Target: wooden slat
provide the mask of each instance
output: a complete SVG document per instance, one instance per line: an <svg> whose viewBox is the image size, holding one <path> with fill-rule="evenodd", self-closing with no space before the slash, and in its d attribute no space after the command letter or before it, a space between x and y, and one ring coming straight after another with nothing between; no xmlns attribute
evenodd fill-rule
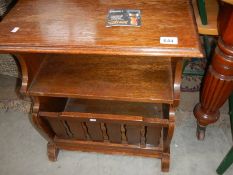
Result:
<svg viewBox="0 0 233 175"><path fill-rule="evenodd" d="M61 121L56 118L50 118L47 120L50 126L56 135L61 138L67 138L70 136L68 135L67 135L66 131Z"/></svg>
<svg viewBox="0 0 233 175"><path fill-rule="evenodd" d="M92 141L104 141L103 135L102 134L101 127L99 122L86 122L86 124L88 131L90 137Z"/></svg>
<svg viewBox="0 0 233 175"><path fill-rule="evenodd" d="M87 126L85 122L82 122L81 124L84 132L87 140L91 140L90 134L89 134Z"/></svg>
<svg viewBox="0 0 233 175"><path fill-rule="evenodd" d="M71 130L70 129L69 125L66 120L60 120L62 124L65 129L67 136L71 138L73 137L73 134Z"/></svg>
<svg viewBox="0 0 233 175"><path fill-rule="evenodd" d="M140 145L140 140L141 132L140 134L141 129L141 125L133 124L126 124L125 128L126 132L126 136L127 138L128 144L139 145Z"/></svg>
<svg viewBox="0 0 233 175"><path fill-rule="evenodd" d="M110 123L108 123L106 124L108 133L109 139L111 143L121 143L121 124L112 122Z"/></svg>
<svg viewBox="0 0 233 175"><path fill-rule="evenodd" d="M140 145L141 147L145 147L146 145L146 126L142 125L141 127L140 134Z"/></svg>
<svg viewBox="0 0 233 175"><path fill-rule="evenodd" d="M104 141L105 142L109 142L109 138L107 132L106 124L105 123L101 123L101 128Z"/></svg>
<svg viewBox="0 0 233 175"><path fill-rule="evenodd" d="M121 140L122 144L127 144L128 143L126 133L126 129L124 124L121 124Z"/></svg>
<svg viewBox="0 0 233 175"><path fill-rule="evenodd" d="M72 138L75 139L82 140L86 140L86 136L84 132L84 130L82 126L82 123L79 121L74 121L66 120L72 133Z"/></svg>

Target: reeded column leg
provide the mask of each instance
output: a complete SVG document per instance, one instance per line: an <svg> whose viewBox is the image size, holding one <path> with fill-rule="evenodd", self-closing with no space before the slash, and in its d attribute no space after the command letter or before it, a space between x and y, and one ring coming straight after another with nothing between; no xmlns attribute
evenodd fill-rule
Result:
<svg viewBox="0 0 233 175"><path fill-rule="evenodd" d="M222 3L220 7L219 18L218 17L219 27L219 31L220 35L217 48L216 47L215 53L212 59L212 62L208 69L208 71L205 77L203 86L201 92L201 96L200 103L195 106L194 110L194 114L197 120L197 137L199 140L203 140L205 136L205 127L210 124L216 122L220 116L219 108L221 107L228 98L233 90L233 31L233 5Z"/></svg>

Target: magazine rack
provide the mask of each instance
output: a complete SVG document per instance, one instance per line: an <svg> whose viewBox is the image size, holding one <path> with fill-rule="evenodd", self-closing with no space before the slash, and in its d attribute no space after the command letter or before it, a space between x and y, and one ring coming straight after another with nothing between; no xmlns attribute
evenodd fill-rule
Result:
<svg viewBox="0 0 233 175"><path fill-rule="evenodd" d="M178 105L179 100L182 65L183 58L196 57L202 57L201 51L191 8L189 1L178 0L174 2L167 0L159 1L155 0L151 1L141 0L136 1L127 0L114 2L109 0L102 1L84 0L77 1L71 0L58 1L36 0L20 0L0 24L0 52L5 53L10 53L16 56L21 66L22 72L22 85L21 92L31 97L33 101L31 120L35 127L48 141L48 156L50 160L56 161L59 149L89 151L113 154L124 154L141 156L156 157L162 160L162 171L168 171L170 159L170 144L174 130L175 114L174 108ZM106 17L109 9L118 9L140 9L142 14L142 27L105 27ZM175 36L178 43L172 43ZM162 42L161 37L166 37Z"/></svg>

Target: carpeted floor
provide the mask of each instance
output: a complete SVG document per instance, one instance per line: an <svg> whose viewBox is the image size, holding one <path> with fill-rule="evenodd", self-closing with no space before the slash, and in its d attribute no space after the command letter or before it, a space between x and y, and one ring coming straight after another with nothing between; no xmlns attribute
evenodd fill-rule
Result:
<svg viewBox="0 0 233 175"><path fill-rule="evenodd" d="M20 95L19 91L20 83L21 80L17 78L11 76L5 75L0 74L0 110L1 110L5 111L10 110L28 113L30 111L31 105L31 100L28 98Z"/></svg>
<svg viewBox="0 0 233 175"><path fill-rule="evenodd" d="M27 113L30 111L31 105L31 100L28 98L20 95L19 90L21 82L21 71L20 71L16 61L11 55L7 54L0 54L0 105L0 110L11 110L23 112Z"/></svg>

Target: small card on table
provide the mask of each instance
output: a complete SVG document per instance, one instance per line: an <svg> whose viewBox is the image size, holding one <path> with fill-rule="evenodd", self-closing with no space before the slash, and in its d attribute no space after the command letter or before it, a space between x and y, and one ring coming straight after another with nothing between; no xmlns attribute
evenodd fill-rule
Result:
<svg viewBox="0 0 233 175"><path fill-rule="evenodd" d="M141 14L140 10L122 9L110 9L108 13L106 24L106 27L119 26L129 26L140 27L141 25Z"/></svg>

